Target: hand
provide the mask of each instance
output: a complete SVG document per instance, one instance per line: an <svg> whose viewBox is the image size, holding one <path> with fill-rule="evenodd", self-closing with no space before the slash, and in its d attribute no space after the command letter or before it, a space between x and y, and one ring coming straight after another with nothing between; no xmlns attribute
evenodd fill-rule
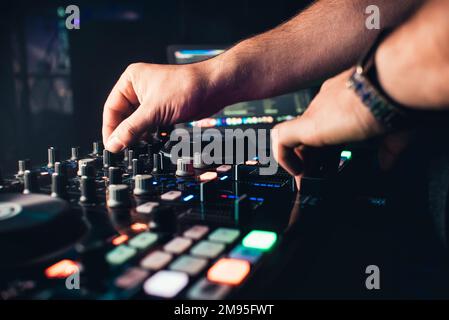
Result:
<svg viewBox="0 0 449 320"><path fill-rule="evenodd" d="M187 121L200 119L216 112L223 106L219 101L213 101L209 83L210 79L208 71L203 64L195 64L180 66L147 64L143 63L136 63L129 66L122 75L112 90L104 106L102 135L106 149L112 152L119 152L134 142L138 141L146 132L159 126L163 126Z"/></svg>
<svg viewBox="0 0 449 320"><path fill-rule="evenodd" d="M352 90L348 88L347 82L353 70L348 70L325 82L320 91L302 116L290 121L277 125L272 136L274 158L291 174L295 176L301 175L304 162L314 160L308 158L311 153L316 156L316 152L307 152L307 147L314 147L318 148L337 145L364 140L385 133L383 126L377 122L369 110ZM391 166L392 160L405 146L405 140L402 134L396 134L387 139L380 155L384 166Z"/></svg>

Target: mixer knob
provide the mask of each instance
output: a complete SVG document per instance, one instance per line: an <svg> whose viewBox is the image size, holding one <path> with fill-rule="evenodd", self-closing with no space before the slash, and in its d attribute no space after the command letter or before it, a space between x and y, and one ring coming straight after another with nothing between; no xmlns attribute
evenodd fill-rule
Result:
<svg viewBox="0 0 449 320"><path fill-rule="evenodd" d="M132 159L132 176L135 177L135 176L143 173L143 165L140 159Z"/></svg>
<svg viewBox="0 0 449 320"><path fill-rule="evenodd" d="M18 170L17 175L22 176L26 170L31 170L31 161L28 159L24 159L26 160L19 160L18 163Z"/></svg>
<svg viewBox="0 0 449 320"><path fill-rule="evenodd" d="M81 204L94 204L96 201L96 186L94 178L86 176L82 176L80 182L80 187L81 195L79 200Z"/></svg>
<svg viewBox="0 0 449 320"><path fill-rule="evenodd" d="M126 147L123 151L123 160L126 164L127 163L129 159L128 157L129 149L127 148Z"/></svg>
<svg viewBox="0 0 449 320"><path fill-rule="evenodd" d="M130 203L130 198L128 186L125 184L120 184L116 185L111 185L108 187L109 195L107 202L108 207L114 208L119 207L125 207L129 205Z"/></svg>
<svg viewBox="0 0 449 320"><path fill-rule="evenodd" d="M115 164L114 154L109 151L105 149L103 151L103 168L109 168L110 166L114 166Z"/></svg>
<svg viewBox="0 0 449 320"><path fill-rule="evenodd" d="M66 178L62 175L57 173L53 173L52 175L51 194L52 197L65 198L67 197L66 182Z"/></svg>
<svg viewBox="0 0 449 320"><path fill-rule="evenodd" d="M150 189L152 184L152 176L150 175L136 175L134 178L135 186L133 192L136 195L142 195L150 193Z"/></svg>
<svg viewBox="0 0 449 320"><path fill-rule="evenodd" d="M153 168L152 173L154 174L158 174L162 173L163 169L163 161L162 154L158 153L154 153L156 154L153 154Z"/></svg>
<svg viewBox="0 0 449 320"><path fill-rule="evenodd" d="M78 161L78 168L77 175L80 176L86 175L91 176L95 176L95 159L89 158L85 158L87 159L82 159ZM91 173L92 174L82 174L87 172L82 172L83 168L83 164L84 165L88 167L90 167L93 169L84 169ZM92 173L93 170L93 175Z"/></svg>
<svg viewBox="0 0 449 320"><path fill-rule="evenodd" d="M38 177L37 172L28 170L25 170L24 175L24 187L23 194L28 194L32 193L39 192L39 188Z"/></svg>
<svg viewBox="0 0 449 320"><path fill-rule="evenodd" d="M75 161L77 161L79 157L79 149L81 148L77 147L72 147L71 150L71 155L70 160Z"/></svg>
<svg viewBox="0 0 449 320"><path fill-rule="evenodd" d="M66 174L67 168L65 164L60 162L55 162L54 167L54 172L62 176L66 176Z"/></svg>
<svg viewBox="0 0 449 320"><path fill-rule="evenodd" d="M128 151L128 155L127 166L128 172L132 172L132 161L134 158L134 151L130 149Z"/></svg>
<svg viewBox="0 0 449 320"><path fill-rule="evenodd" d="M201 152L195 152L193 156L193 167L197 169L202 169L207 167L207 166L203 161Z"/></svg>
<svg viewBox="0 0 449 320"><path fill-rule="evenodd" d="M120 168L118 167L109 167L108 172L109 184L121 184L122 182L122 172Z"/></svg>
<svg viewBox="0 0 449 320"><path fill-rule="evenodd" d="M99 141L95 141L94 143L93 141L93 146L92 155L99 156L102 154L104 148L103 143Z"/></svg>
<svg viewBox="0 0 449 320"><path fill-rule="evenodd" d="M53 168L56 161L58 161L58 156L56 148L52 147L49 147L48 150L48 162L47 167L49 168Z"/></svg>
<svg viewBox="0 0 449 320"><path fill-rule="evenodd" d="M177 169L175 174L178 176L183 177L190 176L194 175L193 165L189 159L181 158L180 157L177 161Z"/></svg>

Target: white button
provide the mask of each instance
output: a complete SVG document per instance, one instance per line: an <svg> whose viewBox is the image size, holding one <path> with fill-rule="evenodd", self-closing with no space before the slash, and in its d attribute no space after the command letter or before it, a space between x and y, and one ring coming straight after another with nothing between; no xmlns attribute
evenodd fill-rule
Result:
<svg viewBox="0 0 449 320"><path fill-rule="evenodd" d="M141 267L152 270L158 270L162 268L169 263L172 259L172 255L168 253L160 251L154 251L145 257L141 262Z"/></svg>
<svg viewBox="0 0 449 320"><path fill-rule="evenodd" d="M138 213L147 214L151 213L154 209L155 208L159 206L159 203L157 202L147 202L135 208Z"/></svg>
<svg viewBox="0 0 449 320"><path fill-rule="evenodd" d="M168 271L164 270L158 272L147 280L144 284L144 291L149 295L165 298L172 298L176 296L188 283L188 277L185 273L174 271Z"/></svg>
<svg viewBox="0 0 449 320"><path fill-rule="evenodd" d="M168 201L172 201L177 199L180 198L180 197L182 193L179 191L170 191L166 193L165 192L162 196L161 194L161 199L164 200Z"/></svg>
<svg viewBox="0 0 449 320"><path fill-rule="evenodd" d="M232 167L231 165L222 165L218 167L217 166L216 171L220 173L224 173L229 171L233 168Z"/></svg>
<svg viewBox="0 0 449 320"><path fill-rule="evenodd" d="M192 244L192 240L187 238L180 237L176 237L164 246L164 250L175 254L179 254L183 252L189 248Z"/></svg>
<svg viewBox="0 0 449 320"><path fill-rule="evenodd" d="M200 239L209 232L209 228L206 226L199 225L195 225L183 233L184 237L190 238L196 240Z"/></svg>

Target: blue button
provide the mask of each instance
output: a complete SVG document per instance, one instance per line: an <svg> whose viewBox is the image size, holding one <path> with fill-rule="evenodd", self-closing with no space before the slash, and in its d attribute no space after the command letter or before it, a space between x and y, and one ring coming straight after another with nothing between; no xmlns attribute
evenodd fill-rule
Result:
<svg viewBox="0 0 449 320"><path fill-rule="evenodd" d="M232 258L245 260L253 264L255 264L261 257L263 253L261 250L256 249L252 248L248 248L241 245L239 245L232 250L229 255Z"/></svg>

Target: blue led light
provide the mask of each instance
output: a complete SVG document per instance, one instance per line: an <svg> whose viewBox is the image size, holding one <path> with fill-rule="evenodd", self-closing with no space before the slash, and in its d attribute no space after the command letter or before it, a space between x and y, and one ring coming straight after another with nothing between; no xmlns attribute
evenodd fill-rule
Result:
<svg viewBox="0 0 449 320"><path fill-rule="evenodd" d="M154 182L151 184L156 185L157 185L157 182L156 181L152 181Z"/></svg>
<svg viewBox="0 0 449 320"><path fill-rule="evenodd" d="M220 178L221 181L225 180L229 177L228 176L224 176Z"/></svg>
<svg viewBox="0 0 449 320"><path fill-rule="evenodd" d="M184 196L183 201L185 201L186 202L194 198L194 195L189 195L185 197Z"/></svg>

